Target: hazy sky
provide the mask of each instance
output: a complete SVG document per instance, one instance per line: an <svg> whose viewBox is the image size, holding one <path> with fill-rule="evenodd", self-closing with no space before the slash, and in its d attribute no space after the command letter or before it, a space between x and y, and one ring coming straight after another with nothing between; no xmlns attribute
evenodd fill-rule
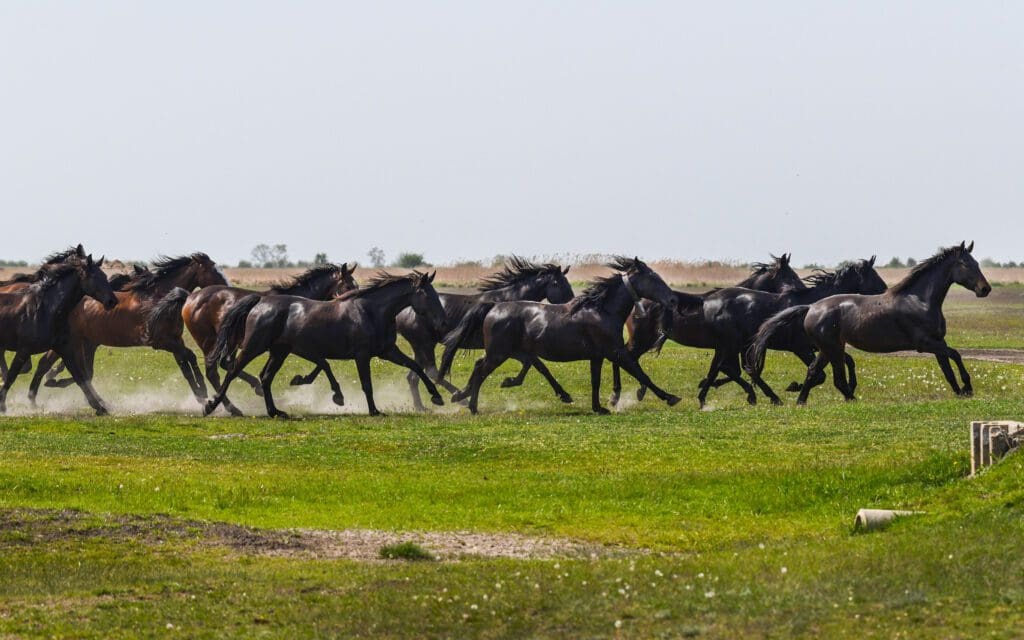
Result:
<svg viewBox="0 0 1024 640"><path fill-rule="evenodd" d="M827 262L870 254L925 256L941 244L974 238L979 256L1024 260L1024 2L611 2L584 1L514 2L60 2L7 0L0 10L0 257L31 259L78 240L97 253L138 258L203 249L224 263L246 258L255 243L286 243L294 259L326 251L333 260L360 259L376 244L390 255L414 249L436 262L506 253L623 252L649 257L758 259L771 252L793 251L796 263Z"/></svg>

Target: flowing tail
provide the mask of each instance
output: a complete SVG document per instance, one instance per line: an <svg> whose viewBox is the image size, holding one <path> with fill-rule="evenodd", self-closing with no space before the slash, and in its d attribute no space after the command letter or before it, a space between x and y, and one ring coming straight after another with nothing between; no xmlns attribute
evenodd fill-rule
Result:
<svg viewBox="0 0 1024 640"><path fill-rule="evenodd" d="M784 310L776 314L764 322L760 327L752 343L747 352L747 360L746 369L748 373L759 375L764 368L767 345L772 336L782 329L793 330L799 326L802 331L802 323L809 310L809 305L798 305Z"/></svg>
<svg viewBox="0 0 1024 640"><path fill-rule="evenodd" d="M494 304L485 302L478 304L469 310L454 329L446 335L442 342L445 347L439 369L438 379L442 380L448 375L457 350L472 336L481 330L484 319L489 311L493 308Z"/></svg>
<svg viewBox="0 0 1024 640"><path fill-rule="evenodd" d="M220 362L225 367L229 366L230 359L238 347L244 336L245 324L249 313L261 300L261 296L254 294L245 297L232 306L224 317L218 332L213 352L210 357L212 362Z"/></svg>
<svg viewBox="0 0 1024 640"><path fill-rule="evenodd" d="M189 295L188 291L180 287L176 287L156 304L147 316L145 331L145 338L148 343L151 337L155 336L162 327L177 330L177 334L181 334L184 328L182 310Z"/></svg>

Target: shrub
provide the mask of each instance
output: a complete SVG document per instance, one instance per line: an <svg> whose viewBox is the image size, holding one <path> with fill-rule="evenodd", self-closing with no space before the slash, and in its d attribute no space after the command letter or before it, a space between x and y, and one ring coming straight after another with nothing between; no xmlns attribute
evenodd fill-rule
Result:
<svg viewBox="0 0 1024 640"><path fill-rule="evenodd" d="M414 268L426 264L424 260L424 255L420 253L404 252L399 254L399 255L395 262L395 266L403 268Z"/></svg>
<svg viewBox="0 0 1024 640"><path fill-rule="evenodd" d="M380 550L380 557L383 559L396 560L396 559L412 561L430 561L435 559L431 553L420 546L412 542L403 542L395 544L382 546Z"/></svg>

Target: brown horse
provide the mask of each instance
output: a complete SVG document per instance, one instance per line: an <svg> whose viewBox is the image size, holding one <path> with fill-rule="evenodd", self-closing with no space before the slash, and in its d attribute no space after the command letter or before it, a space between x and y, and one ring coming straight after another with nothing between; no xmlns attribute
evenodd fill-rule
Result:
<svg viewBox="0 0 1024 640"><path fill-rule="evenodd" d="M71 313L69 320L69 346L81 353L85 379L90 382L93 378L95 352L100 345L119 347L147 346L172 353L183 375L197 399L205 401L206 391L195 355L185 345L180 334L151 334L147 322L151 311L168 293L177 288L188 290L226 283L226 278L213 261L204 252L174 258L162 258L154 262L152 271L132 276L122 290L115 292L118 302L115 308L108 309L91 299L84 299ZM30 387L29 399L34 403L42 378L58 358L56 352L49 352L40 361ZM47 386L63 386L63 381L54 381Z"/></svg>
<svg viewBox="0 0 1024 640"><path fill-rule="evenodd" d="M281 283L264 292L258 292L227 286L209 287L186 296L181 292L171 295L156 308L151 315L150 324L182 322L204 354L206 377L215 390L220 388L219 362L212 357L218 333L226 313L240 300L252 294L263 296L289 295L324 301L329 300L358 287L353 275L355 266L329 264L315 267L296 277ZM251 385L262 396L262 387L258 379L241 370L237 375ZM222 404L233 415L241 415L240 411L225 397ZM205 403L205 393L201 401Z"/></svg>

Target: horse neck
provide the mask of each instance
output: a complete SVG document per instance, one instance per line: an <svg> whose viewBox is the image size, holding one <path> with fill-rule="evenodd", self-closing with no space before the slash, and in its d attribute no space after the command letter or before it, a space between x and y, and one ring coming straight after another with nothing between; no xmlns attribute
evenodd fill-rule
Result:
<svg viewBox="0 0 1024 640"><path fill-rule="evenodd" d="M45 289L40 296L40 307L46 310L57 323L63 323L73 310L85 296L82 286L77 274L72 274L64 277L58 282Z"/></svg>
<svg viewBox="0 0 1024 640"><path fill-rule="evenodd" d="M899 293L906 295L912 295L924 300L931 306L941 307L948 292L953 283L950 265L948 261L924 273L920 274L911 285Z"/></svg>
<svg viewBox="0 0 1024 640"><path fill-rule="evenodd" d="M290 295L308 298L316 300L327 300L330 296L330 288L329 283L320 281L312 281L294 285L277 291L284 295Z"/></svg>
<svg viewBox="0 0 1024 640"><path fill-rule="evenodd" d="M792 304L798 305L809 304L816 302L830 296L843 293L854 293L847 291L842 291L834 282L827 282L825 283L818 283L811 287L803 289L789 290L779 294L787 299Z"/></svg>
<svg viewBox="0 0 1024 640"><path fill-rule="evenodd" d="M411 282L401 284L391 284L368 292L359 298L377 314L385 320L392 320L404 309L410 306L414 292Z"/></svg>
<svg viewBox="0 0 1024 640"><path fill-rule="evenodd" d="M628 316L633 309L635 302L621 280L616 284L612 286L616 287L608 295L604 303L601 307L604 312L617 320L620 324L624 324Z"/></svg>
<svg viewBox="0 0 1024 640"><path fill-rule="evenodd" d="M182 268L176 272L165 277L157 279L150 288L144 289L142 291L135 289L129 291L137 294L142 293L150 295L156 298L162 298L175 288L182 288L190 292L198 286L198 277L191 268Z"/></svg>
<svg viewBox="0 0 1024 640"><path fill-rule="evenodd" d="M492 302L515 301L525 300L530 301L540 301L545 297L542 290L531 282L525 282L514 284L490 291L482 292L479 297L480 302Z"/></svg>

